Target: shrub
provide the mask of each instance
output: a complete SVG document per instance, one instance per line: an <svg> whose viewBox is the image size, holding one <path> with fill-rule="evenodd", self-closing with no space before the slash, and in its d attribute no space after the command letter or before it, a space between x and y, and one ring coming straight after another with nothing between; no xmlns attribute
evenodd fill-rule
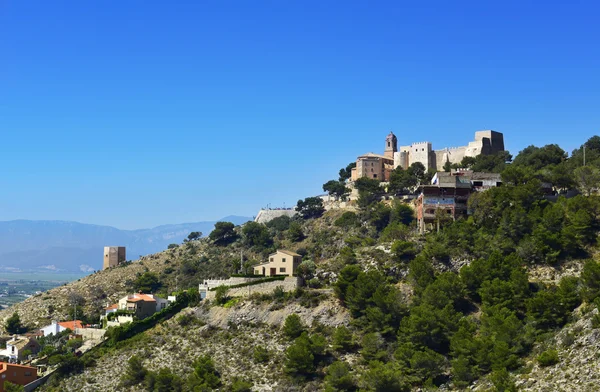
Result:
<svg viewBox="0 0 600 392"><path fill-rule="evenodd" d="M340 361L336 361L330 365L327 369L325 379L326 391L352 391L356 389L355 381L352 375L350 370L350 366L345 362Z"/></svg>
<svg viewBox="0 0 600 392"><path fill-rule="evenodd" d="M291 339L295 339L301 335L305 328L300 318L297 314L290 314L286 319L283 328L283 332L285 336Z"/></svg>
<svg viewBox="0 0 600 392"><path fill-rule="evenodd" d="M301 377L313 374L315 370L314 357L311 347L311 343L306 333L304 333L295 340L293 344L289 346L285 353L286 358L284 371L289 374Z"/></svg>
<svg viewBox="0 0 600 392"><path fill-rule="evenodd" d="M234 377L232 381L232 383L229 389L232 392L251 392L253 384L253 383L243 379L239 377Z"/></svg>
<svg viewBox="0 0 600 392"><path fill-rule="evenodd" d="M146 272L138 277L135 281L133 285L136 292L149 293L153 293L157 291L162 285L158 277L155 273L150 272Z"/></svg>
<svg viewBox="0 0 600 392"><path fill-rule="evenodd" d="M189 383L192 390L213 390L221 385L221 378L219 372L216 370L213 359L208 355L203 355L196 359L193 364L194 371L190 377Z"/></svg>
<svg viewBox="0 0 600 392"><path fill-rule="evenodd" d="M342 214L339 218L335 220L334 225L344 228L356 227L360 226L360 221L358 215L353 212L349 211L347 211Z"/></svg>
<svg viewBox="0 0 600 392"><path fill-rule="evenodd" d="M551 366L559 362L559 358L557 350L553 349L550 349L543 352L537 357L537 361L538 361L540 365L544 367Z"/></svg>
<svg viewBox="0 0 600 392"><path fill-rule="evenodd" d="M265 347L258 345L260 346L255 346L253 354L253 359L254 357L255 362L261 363L265 363L269 361L270 357L270 355L268 351Z"/></svg>
<svg viewBox="0 0 600 392"><path fill-rule="evenodd" d="M230 288L224 285L220 285L222 286L218 286L215 290L216 291L215 296L215 302L220 305L222 305L226 303L229 299L228 295L227 294L229 289Z"/></svg>
<svg viewBox="0 0 600 392"><path fill-rule="evenodd" d="M340 326L335 329L333 336L333 349L337 351L344 352L349 351L354 348L354 344L352 332L348 328L344 326Z"/></svg>

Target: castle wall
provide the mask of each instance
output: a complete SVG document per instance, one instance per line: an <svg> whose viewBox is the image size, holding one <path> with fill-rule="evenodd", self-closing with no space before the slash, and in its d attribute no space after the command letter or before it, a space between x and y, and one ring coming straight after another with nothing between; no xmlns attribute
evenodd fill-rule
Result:
<svg viewBox="0 0 600 392"><path fill-rule="evenodd" d="M295 207L290 209L271 209L273 210L265 209L261 209L258 213L254 220L256 222L264 224L278 217L283 216L287 216L291 218L296 214Z"/></svg>
<svg viewBox="0 0 600 392"><path fill-rule="evenodd" d="M409 166L416 162L420 162L424 165L426 169L432 167L431 158L432 144L429 142L418 142L420 143L415 143L410 146L409 155Z"/></svg>

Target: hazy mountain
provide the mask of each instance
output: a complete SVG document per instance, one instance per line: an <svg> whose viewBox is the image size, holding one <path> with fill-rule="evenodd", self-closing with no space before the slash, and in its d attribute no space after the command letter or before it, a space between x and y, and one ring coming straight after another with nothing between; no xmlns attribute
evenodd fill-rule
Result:
<svg viewBox="0 0 600 392"><path fill-rule="evenodd" d="M141 255L151 254L163 250L171 243L181 243L191 231L199 231L207 235L214 227L215 221L162 225L151 229L123 230L112 227L66 221L39 221L18 220L0 222L0 273L33 271L64 272L88 272L102 268L103 246L127 246L127 260L137 259ZM219 220L232 222L237 225L252 219L239 216L229 216Z"/></svg>

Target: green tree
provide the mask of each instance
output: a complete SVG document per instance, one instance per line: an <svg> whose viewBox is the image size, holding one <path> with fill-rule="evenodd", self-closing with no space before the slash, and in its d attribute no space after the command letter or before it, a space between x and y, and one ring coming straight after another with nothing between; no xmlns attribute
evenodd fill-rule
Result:
<svg viewBox="0 0 600 392"><path fill-rule="evenodd" d="M128 365L125 372L121 378L121 386L127 387L139 384L143 382L148 372L143 365L142 359L138 355L133 355L128 361Z"/></svg>
<svg viewBox="0 0 600 392"><path fill-rule="evenodd" d="M145 385L147 390L155 392L181 392L183 389L183 382L180 377L172 373L169 369L163 368L156 373L152 372L148 372L145 379Z"/></svg>
<svg viewBox="0 0 600 392"><path fill-rule="evenodd" d="M339 227L345 228L356 227L360 226L360 220L358 216L358 215L351 211L345 211L334 223L335 225Z"/></svg>
<svg viewBox="0 0 600 392"><path fill-rule="evenodd" d="M358 203L359 207L364 208L368 207L378 200L384 191L380 185L380 181L372 179L365 177L361 177L354 182L355 187L358 191L359 195Z"/></svg>
<svg viewBox="0 0 600 392"><path fill-rule="evenodd" d="M323 184L323 190L329 194L329 195L334 196L338 198L343 198L346 194L350 192L350 189L346 187L345 182L333 180L331 180Z"/></svg>
<svg viewBox="0 0 600 392"><path fill-rule="evenodd" d="M282 232L288 229L293 219L286 215L282 215L273 219L266 223L266 226L276 232Z"/></svg>
<svg viewBox="0 0 600 392"><path fill-rule="evenodd" d="M525 166L535 171L542 169L548 166L559 164L567 159L567 153L555 144L550 144L540 148L532 145L519 152L513 161L513 165L518 166Z"/></svg>
<svg viewBox="0 0 600 392"><path fill-rule="evenodd" d="M402 368L395 362L390 362L384 363L377 361L371 362L368 370L363 375L360 381L361 390L375 392L406 392L410 391L410 382L405 375Z"/></svg>
<svg viewBox="0 0 600 392"><path fill-rule="evenodd" d="M283 330L284 335L289 339L293 339L297 338L304 332L305 328L300 317L296 314L290 314L286 319L284 323Z"/></svg>
<svg viewBox="0 0 600 392"><path fill-rule="evenodd" d="M404 171L400 165L390 173L390 175L388 191L393 194L399 195L404 194L408 194L417 184L419 180L418 177L408 170ZM423 173L424 176L424 170Z"/></svg>
<svg viewBox="0 0 600 392"><path fill-rule="evenodd" d="M347 352L353 349L355 345L353 335L351 331L347 327L343 326L340 326L335 329L333 336L333 342L332 346L334 350L342 352Z"/></svg>
<svg viewBox="0 0 600 392"><path fill-rule="evenodd" d="M325 211L322 199L318 197L309 197L302 200L298 200L296 210L304 220L305 219L319 218Z"/></svg>
<svg viewBox="0 0 600 392"><path fill-rule="evenodd" d="M395 241L391 248L391 252L400 260L404 261L413 259L417 253L416 247L414 243L407 241Z"/></svg>
<svg viewBox="0 0 600 392"><path fill-rule="evenodd" d="M271 236L267 227L263 224L251 221L243 225L242 230L244 241L248 246L252 246L256 247L260 249L269 248L273 243Z"/></svg>
<svg viewBox="0 0 600 392"><path fill-rule="evenodd" d="M589 302L593 302L596 298L600 296L600 264L593 260L588 260L584 265L581 275L581 280L583 288L584 298Z"/></svg>
<svg viewBox="0 0 600 392"><path fill-rule="evenodd" d="M162 287L162 283L156 274L152 272L146 272L139 276L134 282L134 289L136 292L147 293L154 293Z"/></svg>
<svg viewBox="0 0 600 392"><path fill-rule="evenodd" d="M193 364L193 372L188 380L188 384L193 391L211 391L217 388L221 385L221 378L220 373L216 370L214 362L210 355L202 355L195 360Z"/></svg>
<svg viewBox="0 0 600 392"><path fill-rule="evenodd" d="M14 312L13 315L6 319L4 327L9 334L18 334L22 333L26 331L26 328L22 325L19 314L16 312Z"/></svg>
<svg viewBox="0 0 600 392"><path fill-rule="evenodd" d="M379 360L383 360L388 355L383 349L383 341L381 337L378 333L372 332L364 335L361 341L361 350L360 352L362 356L366 361Z"/></svg>
<svg viewBox="0 0 600 392"><path fill-rule="evenodd" d="M232 392L250 392L252 391L253 383L242 378L238 377L234 377L232 381L232 383L229 389Z"/></svg>
<svg viewBox="0 0 600 392"><path fill-rule="evenodd" d="M226 245L236 240L237 236L234 229L235 225L230 222L218 222L215 224L215 228L209 235L209 239L218 245Z"/></svg>
<svg viewBox="0 0 600 392"><path fill-rule="evenodd" d="M352 169L356 167L356 162L353 162L349 164L344 168L340 169L339 174L339 180L340 182L344 182L351 178Z"/></svg>
<svg viewBox="0 0 600 392"><path fill-rule="evenodd" d="M300 377L308 376L313 374L315 370L314 359L314 355L311 348L311 343L307 334L303 333L285 350L285 358L284 371L289 374Z"/></svg>
<svg viewBox="0 0 600 392"><path fill-rule="evenodd" d="M194 231L190 233L187 238L190 241L192 241L200 239L202 236L202 232Z"/></svg>
<svg viewBox="0 0 600 392"><path fill-rule="evenodd" d="M495 371L491 374L490 378L497 392L517 392L518 390L512 378L506 369L502 369Z"/></svg>
<svg viewBox="0 0 600 392"><path fill-rule="evenodd" d="M316 271L316 267L315 262L309 259L306 259L301 262L298 266L295 273L297 277L301 277L304 281L308 281L313 278Z"/></svg>
<svg viewBox="0 0 600 392"><path fill-rule="evenodd" d="M255 346L254 349L253 356L255 361L259 363L265 363L269 361L270 357L270 355L267 349L263 346L258 345L260 346Z"/></svg>
<svg viewBox="0 0 600 392"><path fill-rule="evenodd" d="M302 230L302 226L297 222L292 222L289 226L286 237L291 241L294 242L298 242L302 241L305 237L305 236Z"/></svg>
<svg viewBox="0 0 600 392"><path fill-rule="evenodd" d="M583 193L588 196L595 190L600 186L600 170L594 167L588 165L580 167L574 170L574 174L579 190Z"/></svg>
<svg viewBox="0 0 600 392"><path fill-rule="evenodd" d="M224 285L221 285L215 288L215 302L220 305L222 305L226 303L229 299L228 293L229 289L229 287Z"/></svg>
<svg viewBox="0 0 600 392"><path fill-rule="evenodd" d="M4 391L7 392L23 392L25 391L24 386L12 383L8 381L4 381Z"/></svg>
<svg viewBox="0 0 600 392"><path fill-rule="evenodd" d="M351 372L350 366L346 362L340 361L333 362L327 369L324 380L325 384L325 392L352 391L356 390L356 384Z"/></svg>
<svg viewBox="0 0 600 392"><path fill-rule="evenodd" d="M363 270L357 265L348 265L343 268L340 272L337 281L334 286L334 291L336 295L340 300L344 302L346 301L347 293L348 289L357 278Z"/></svg>

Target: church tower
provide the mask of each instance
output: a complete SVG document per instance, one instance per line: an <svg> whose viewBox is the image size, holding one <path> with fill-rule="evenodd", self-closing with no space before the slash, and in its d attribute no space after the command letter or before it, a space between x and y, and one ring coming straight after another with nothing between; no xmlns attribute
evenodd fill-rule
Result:
<svg viewBox="0 0 600 392"><path fill-rule="evenodd" d="M394 132L390 132L387 136L385 142L385 146L384 155L385 157L390 159L394 159L394 153L398 151L397 148L397 137L392 133Z"/></svg>

